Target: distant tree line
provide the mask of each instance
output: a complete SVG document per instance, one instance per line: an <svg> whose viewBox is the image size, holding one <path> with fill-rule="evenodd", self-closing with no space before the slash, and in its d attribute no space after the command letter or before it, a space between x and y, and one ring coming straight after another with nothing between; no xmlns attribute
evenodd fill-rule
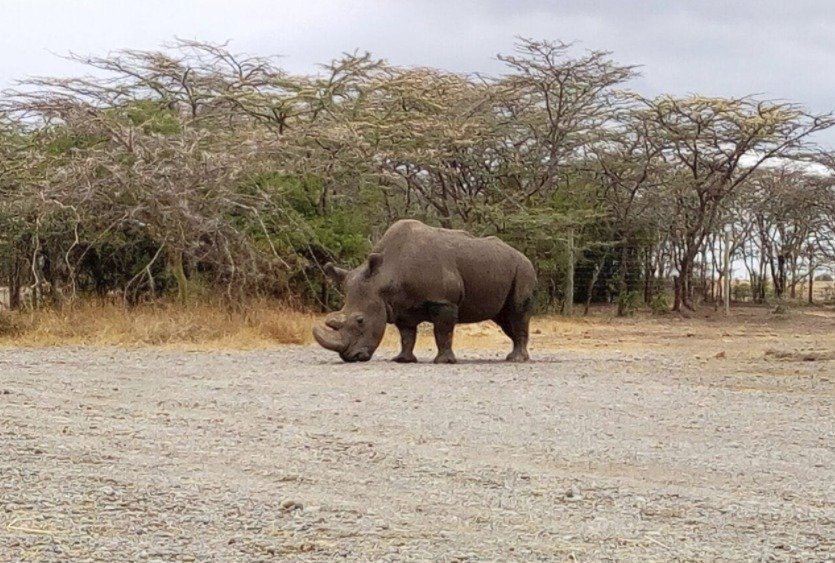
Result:
<svg viewBox="0 0 835 563"><path fill-rule="evenodd" d="M130 303L173 295L180 301L215 296L238 304L255 295L289 299L314 308L333 305L336 294L321 274L325 261L357 265L391 221L405 217L502 237L530 256L539 272L541 309L570 309L574 302L613 301L622 315L642 302L659 310L691 308L699 301L718 299L716 280L723 275L724 228L731 229L731 255L746 268L754 300L783 299L804 279L835 263L835 156L810 143L810 135L834 125L831 115L814 115L794 104L757 99L665 95L650 99L624 89L636 71L597 51L574 56L570 44L522 39L513 54L499 56L507 71L498 77L458 74L431 68L401 68L363 54L344 55L313 76L289 75L272 59L232 54L225 46L181 40L160 51L123 51L104 57L70 57L91 69L83 78L31 78L0 98L0 284L9 288L11 307L55 303L85 295L116 295Z"/></svg>

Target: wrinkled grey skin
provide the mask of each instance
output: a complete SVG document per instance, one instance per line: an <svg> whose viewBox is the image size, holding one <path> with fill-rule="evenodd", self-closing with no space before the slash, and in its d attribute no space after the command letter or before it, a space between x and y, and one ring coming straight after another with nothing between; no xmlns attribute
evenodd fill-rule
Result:
<svg viewBox="0 0 835 563"><path fill-rule="evenodd" d="M318 343L327 349L336 351L344 361L369 361L382 340L387 322L396 325L401 335L402 350L393 360L399 362L417 362L414 354L417 326L422 322L432 322L438 351L434 363L454 363L456 359L451 347L455 324L494 320L513 341L513 349L507 357L508 362L529 360L527 349L530 313L537 278L532 264L524 255L495 237L477 238L463 231L435 228L414 220L399 220L389 228L375 247L365 263L350 271L326 264L325 273L342 285L346 297L342 310L328 315L323 326L314 327L313 333Z"/></svg>

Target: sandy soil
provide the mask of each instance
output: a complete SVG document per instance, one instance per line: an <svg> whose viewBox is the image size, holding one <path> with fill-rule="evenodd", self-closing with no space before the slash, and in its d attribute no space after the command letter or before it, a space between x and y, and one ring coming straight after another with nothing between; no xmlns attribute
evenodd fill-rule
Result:
<svg viewBox="0 0 835 563"><path fill-rule="evenodd" d="M0 349L0 560L110 560L207 561L303 560L568 561L729 560L822 561L835 559L835 322L830 313L813 311L784 320L753 312L734 319L536 322L531 363L513 366L500 361L508 345L489 324L459 330L458 366L396 365L386 361L394 352L382 349L369 364L344 365L332 354L310 346L241 352L86 348ZM419 358L431 359L427 337L421 337Z"/></svg>

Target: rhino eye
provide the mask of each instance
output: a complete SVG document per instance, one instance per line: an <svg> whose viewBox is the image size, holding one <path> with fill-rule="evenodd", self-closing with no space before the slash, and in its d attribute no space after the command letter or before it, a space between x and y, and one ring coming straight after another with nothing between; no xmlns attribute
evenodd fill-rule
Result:
<svg viewBox="0 0 835 563"><path fill-rule="evenodd" d="M364 319L362 315L358 315L356 318L356 321L358 325L362 325L364 321Z"/></svg>

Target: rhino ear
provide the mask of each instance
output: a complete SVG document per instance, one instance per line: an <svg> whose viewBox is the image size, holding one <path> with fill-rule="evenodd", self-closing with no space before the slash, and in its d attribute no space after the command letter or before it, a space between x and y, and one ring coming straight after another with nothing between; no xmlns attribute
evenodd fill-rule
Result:
<svg viewBox="0 0 835 563"><path fill-rule="evenodd" d="M373 253L369 255L368 262L368 277L374 276L383 262L383 258L382 254L377 253Z"/></svg>
<svg viewBox="0 0 835 563"><path fill-rule="evenodd" d="M325 275L337 282L342 283L347 275L348 271L343 269L336 266L333 263L329 262L324 265L323 269L325 274Z"/></svg>

